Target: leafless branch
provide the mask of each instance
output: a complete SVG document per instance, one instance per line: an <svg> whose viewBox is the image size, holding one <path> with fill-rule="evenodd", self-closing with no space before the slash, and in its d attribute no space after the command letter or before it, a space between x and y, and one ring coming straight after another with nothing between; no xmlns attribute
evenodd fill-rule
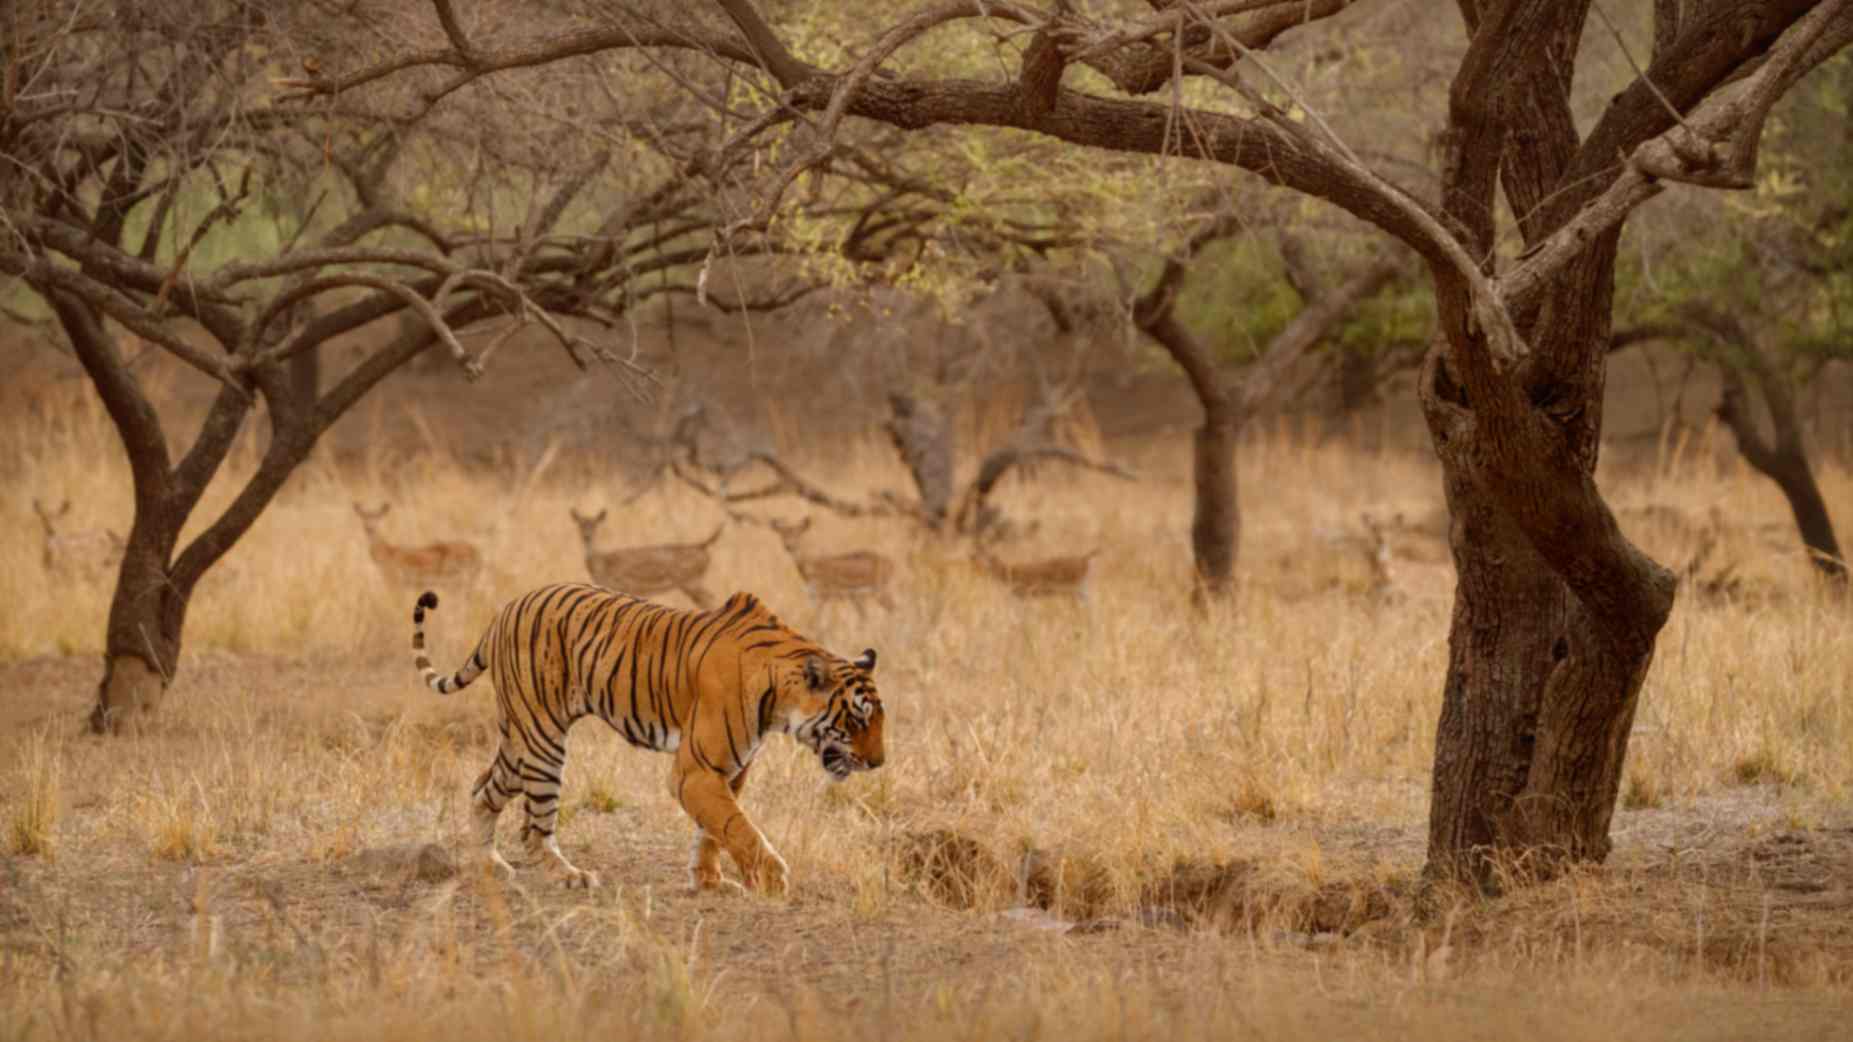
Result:
<svg viewBox="0 0 1853 1042"><path fill-rule="evenodd" d="M1853 17L1848 17L1847 0L1831 0L1813 11L1781 37L1756 72L1707 100L1686 121L1641 144L1626 158L1613 182L1556 231L1520 255L1520 263L1498 280L1498 288L1508 307L1521 312L1533 307L1550 281L1592 241L1616 227L1639 206L1664 190L1662 181L1682 181L1714 187L1743 188L1753 184L1756 149L1770 106L1800 75L1828 54L1853 40Z"/></svg>

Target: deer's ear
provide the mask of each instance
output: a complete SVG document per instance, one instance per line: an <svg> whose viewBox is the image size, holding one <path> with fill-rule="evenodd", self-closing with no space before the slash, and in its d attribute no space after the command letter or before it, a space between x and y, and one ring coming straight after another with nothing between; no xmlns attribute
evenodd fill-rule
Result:
<svg viewBox="0 0 1853 1042"><path fill-rule="evenodd" d="M856 668L864 672L872 672L876 666L877 654L874 648L866 648L861 656L852 663Z"/></svg>

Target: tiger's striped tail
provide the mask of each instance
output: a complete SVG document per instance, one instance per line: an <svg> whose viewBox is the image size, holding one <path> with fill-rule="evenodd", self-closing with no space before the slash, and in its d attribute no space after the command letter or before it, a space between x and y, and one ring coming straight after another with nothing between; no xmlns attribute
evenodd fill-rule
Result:
<svg viewBox="0 0 1853 1042"><path fill-rule="evenodd" d="M427 590L416 601L413 614L414 629L412 643L414 655L414 668L418 670L424 683L439 694L444 695L465 688L481 675L486 666L480 645L466 664L452 676L442 676L433 667L433 663L425 652L424 618L426 610L435 610L438 604L437 594Z"/></svg>

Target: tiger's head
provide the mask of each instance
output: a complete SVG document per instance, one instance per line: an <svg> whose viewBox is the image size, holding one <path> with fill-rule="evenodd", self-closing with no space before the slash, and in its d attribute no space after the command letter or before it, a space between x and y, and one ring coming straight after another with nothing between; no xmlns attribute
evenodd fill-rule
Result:
<svg viewBox="0 0 1853 1042"><path fill-rule="evenodd" d="M885 713L872 675L877 653L869 648L853 663L833 656L806 654L789 678L794 699L790 732L796 740L816 752L825 771L836 781L843 781L854 771L879 768L885 760L883 733Z"/></svg>

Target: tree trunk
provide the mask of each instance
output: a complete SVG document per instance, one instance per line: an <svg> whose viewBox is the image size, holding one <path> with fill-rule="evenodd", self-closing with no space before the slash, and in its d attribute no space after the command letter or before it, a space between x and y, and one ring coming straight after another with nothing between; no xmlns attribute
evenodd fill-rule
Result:
<svg viewBox="0 0 1853 1042"><path fill-rule="evenodd" d="M955 452L953 427L936 403L896 391L889 396L893 417L885 425L894 446L913 478L919 498L921 514L928 525L936 531L944 529L951 508Z"/></svg>
<svg viewBox="0 0 1853 1042"><path fill-rule="evenodd" d="M104 676L98 686L97 703L90 718L90 727L96 733L117 733L143 715L155 711L176 672L183 628L194 583L177 581L169 566L184 514L176 519L170 509L143 510L138 504L109 611L106 631Z"/></svg>
<svg viewBox="0 0 1853 1042"><path fill-rule="evenodd" d="M1777 484L1788 500L1803 542L1809 552L1811 561L1822 576L1831 582L1843 587L1848 584L1848 567L1841 551L1831 519L1811 469L1805 458L1786 458L1777 472L1769 475Z"/></svg>
<svg viewBox="0 0 1853 1042"><path fill-rule="evenodd" d="M1305 297L1305 307L1270 343L1235 386L1218 375L1209 350L1175 318L1175 298L1187 270L1183 261L1169 257L1155 285L1138 299L1133 310L1134 323L1164 349L1184 372L1205 414L1192 444L1195 500L1191 533L1197 582L1192 601L1223 598L1233 593L1241 524L1235 456L1237 438L1243 426L1298 360L1361 301L1389 282L1399 270L1392 261L1379 259L1334 288L1315 287L1296 238L1284 235L1280 244L1292 285ZM1208 243L1232 232L1220 222L1212 222L1194 236L1188 248L1191 255Z"/></svg>
<svg viewBox="0 0 1853 1042"><path fill-rule="evenodd" d="M251 526L313 447L318 436L358 395L330 405L318 402L314 393L319 367L305 363L263 367L251 372L251 389L221 387L191 447L177 462L171 459L158 411L120 357L95 311L72 296L53 292L48 298L115 426L128 456L135 491L134 514L110 607L105 637L104 672L89 723L94 732L114 733L157 708L176 673L188 607L199 580ZM182 550L178 538L243 427L258 392L266 399L272 436L256 472L221 515ZM412 355L410 342L390 356L393 364L379 366L382 374Z"/></svg>
<svg viewBox="0 0 1853 1042"><path fill-rule="evenodd" d="M1432 879L1459 878L1490 892L1513 875L1546 878L1570 861L1601 861L1610 850L1609 830L1639 694L1673 598L1673 576L1626 542L1593 481L1600 427L1613 249L1605 242L1560 287L1548 322L1530 330L1532 354L1503 373L1493 369L1460 279L1437 278L1444 333L1467 351L1432 352L1420 386L1453 520L1449 536L1458 576L1434 768L1427 875ZM1473 373L1459 380L1446 361L1465 358Z"/></svg>
<svg viewBox="0 0 1853 1042"><path fill-rule="evenodd" d="M1234 448L1245 413L1216 372L1207 349L1176 319L1173 305L1185 268L1177 259L1170 259L1157 284L1138 301L1134 309L1134 323L1169 353L1185 373L1205 414L1195 435L1193 453L1195 496L1191 534L1196 580L1192 601L1201 606L1211 599L1225 598L1233 592L1240 522Z"/></svg>
<svg viewBox="0 0 1853 1042"><path fill-rule="evenodd" d="M1638 696L1652 656L1652 644L1611 638L1497 501L1456 467L1445 467L1444 483L1452 518L1451 542L1459 579L1449 641L1449 659L1437 732L1429 831L1429 876L1470 880L1482 890L1497 891L1512 873L1548 877L1568 861L1602 861L1611 849L1608 835Z"/></svg>
<svg viewBox="0 0 1853 1042"><path fill-rule="evenodd" d="M1224 598L1233 592L1234 572L1241 527L1235 452L1240 425L1226 397L1204 402L1205 419L1194 435L1193 449L1195 498L1191 534L1198 586L1194 596L1201 605L1203 600Z"/></svg>
<svg viewBox="0 0 1853 1042"><path fill-rule="evenodd" d="M1724 386L1716 414L1732 430L1739 452L1753 468L1775 482L1787 499L1802 540L1818 573L1843 590L1848 585L1848 570L1831 519L1810 465L1793 396L1784 377L1774 370L1742 324L1732 317L1697 304L1687 309L1704 328L1742 353L1770 415L1775 437L1766 439L1756 426L1748 401L1748 392L1743 373L1733 365L1720 361L1720 373Z"/></svg>
<svg viewBox="0 0 1853 1042"><path fill-rule="evenodd" d="M1626 541L1595 484L1619 234L1612 230L1581 239L1579 253L1523 304L1495 312L1458 268L1432 264L1440 339L1430 351L1418 387L1451 510L1450 542L1458 575L1434 767L1426 876L1431 880L1461 880L1492 891L1512 876L1547 878L1569 862L1603 860L1637 701L1675 593L1675 577ZM1589 3L1568 1L1469 10L1470 48L1452 85L1444 158L1442 204L1469 255L1496 263L1497 212L1508 207L1527 246L1535 246L1574 218L1582 201L1614 175L1617 142L1662 131L1662 109L1636 120L1606 119L1583 141L1569 105L1570 79ZM1676 59L1657 54L1655 69Z"/></svg>

